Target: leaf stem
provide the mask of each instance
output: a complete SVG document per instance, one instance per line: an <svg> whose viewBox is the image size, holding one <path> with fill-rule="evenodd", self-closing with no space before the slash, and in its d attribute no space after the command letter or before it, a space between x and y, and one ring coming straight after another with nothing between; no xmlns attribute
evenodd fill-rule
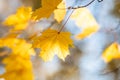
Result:
<svg viewBox="0 0 120 80"><path fill-rule="evenodd" d="M58 35L60 33L68 21L70 17L74 11L75 9L82 8L86 7L92 4L95 0L93 0L87 4L82 6L74 7L62 8L57 8L60 9L74 9L72 11L65 22L61 27L62 28L58 31ZM102 2L104 0L97 0L98 2Z"/></svg>
<svg viewBox="0 0 120 80"><path fill-rule="evenodd" d="M73 9L72 11L68 17L65 22L61 27L61 28L58 33L60 33L64 27L67 23L69 19L74 11Z"/></svg>

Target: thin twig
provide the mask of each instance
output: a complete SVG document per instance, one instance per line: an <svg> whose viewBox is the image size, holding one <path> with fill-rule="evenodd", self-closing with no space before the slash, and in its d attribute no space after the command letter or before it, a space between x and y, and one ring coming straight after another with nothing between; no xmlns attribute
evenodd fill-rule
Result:
<svg viewBox="0 0 120 80"><path fill-rule="evenodd" d="M76 9L86 7L92 4L95 0L93 0L87 4L82 6L72 7L68 7L68 9Z"/></svg>
<svg viewBox="0 0 120 80"><path fill-rule="evenodd" d="M120 19L117 25L114 29L111 29L111 31L118 30L118 29L120 26Z"/></svg>
<svg viewBox="0 0 120 80"><path fill-rule="evenodd" d="M74 9L83 8L88 6L92 4L95 0L93 0L87 4L82 6L72 7L71 6L66 8L57 8L60 9ZM97 0L98 2L102 2L104 0Z"/></svg>
<svg viewBox="0 0 120 80"><path fill-rule="evenodd" d="M118 67L112 70L104 72L104 73L101 74L103 75L107 74L117 71L120 67L120 66L118 66Z"/></svg>
<svg viewBox="0 0 120 80"><path fill-rule="evenodd" d="M113 28L107 29L108 34L109 33L114 32L120 28L120 21L119 19L118 23L115 28Z"/></svg>
<svg viewBox="0 0 120 80"><path fill-rule="evenodd" d="M97 0L98 2L102 2L104 0Z"/></svg>
<svg viewBox="0 0 120 80"><path fill-rule="evenodd" d="M92 4L95 0L92 0L92 1L85 5L76 7L72 7L64 8L65 9L73 9L73 10L70 14L65 22L61 27L61 28L58 33L60 33L68 21L70 17L74 11L75 9L82 8L86 7ZM97 0L98 2L102 2L104 0ZM62 9L62 8L61 7L61 9Z"/></svg>

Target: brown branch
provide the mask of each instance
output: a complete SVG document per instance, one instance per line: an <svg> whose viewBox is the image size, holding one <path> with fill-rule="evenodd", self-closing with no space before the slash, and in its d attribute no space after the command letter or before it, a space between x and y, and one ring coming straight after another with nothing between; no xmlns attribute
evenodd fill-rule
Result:
<svg viewBox="0 0 120 80"><path fill-rule="evenodd" d="M68 9L76 9L86 7L92 4L95 0L93 0L87 4L82 6L72 7L68 7Z"/></svg>
<svg viewBox="0 0 120 80"><path fill-rule="evenodd" d="M92 4L95 0L93 0L87 4L82 6L72 7L71 6L67 8L57 8L60 9L74 9L83 8L88 6ZM97 0L98 2L102 2L104 0Z"/></svg>
<svg viewBox="0 0 120 80"><path fill-rule="evenodd" d="M88 6L92 4L95 0L93 0L87 4L83 6L73 7L64 8L65 9L73 9L83 8ZM58 31L58 35L60 33L68 21L70 17L74 11L74 10L70 13L70 14L65 22L61 27L62 28ZM97 0L98 2L102 2L104 0ZM62 9L63 9L63 8L62 8Z"/></svg>
<svg viewBox="0 0 120 80"><path fill-rule="evenodd" d="M112 70L107 71L102 73L101 75L103 75L111 73L116 71L120 69L120 66L118 66L118 67Z"/></svg>

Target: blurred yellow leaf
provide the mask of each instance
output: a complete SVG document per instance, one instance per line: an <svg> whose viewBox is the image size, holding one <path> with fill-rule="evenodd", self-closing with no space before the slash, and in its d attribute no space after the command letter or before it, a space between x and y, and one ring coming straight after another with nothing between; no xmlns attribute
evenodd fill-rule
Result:
<svg viewBox="0 0 120 80"><path fill-rule="evenodd" d="M32 44L28 43L23 39L12 38L8 37L9 38L4 38L0 39L0 47L5 47L5 46L11 49L12 51L12 53L16 54L20 54L22 56L29 55L27 54L31 55L35 55L34 49L32 48Z"/></svg>
<svg viewBox="0 0 120 80"><path fill-rule="evenodd" d="M110 62L111 60L120 58L120 55L119 44L115 42L113 43L108 47L105 49L102 55L102 59L103 58L105 62Z"/></svg>
<svg viewBox="0 0 120 80"><path fill-rule="evenodd" d="M28 21L29 21L31 17L32 9L29 7L22 7L18 8L18 10L16 12L16 14L13 14L8 17L4 22L5 25L14 27L14 30L22 30L26 29L27 25L28 25Z"/></svg>
<svg viewBox="0 0 120 80"><path fill-rule="evenodd" d="M57 7L57 5L63 0L42 0L42 7L34 11L36 12L33 12L32 17L33 20L38 20L42 18L46 18L50 17L50 16Z"/></svg>
<svg viewBox="0 0 120 80"><path fill-rule="evenodd" d="M5 65L5 73L1 75L0 74L0 78L4 78L6 80L35 80L33 79L34 77L32 70L33 68L32 69L32 64L30 60L30 55L27 54L27 56L22 56L19 54L13 54L12 52L12 54L8 56L8 57L3 60L3 62Z"/></svg>
<svg viewBox="0 0 120 80"><path fill-rule="evenodd" d="M71 16L71 19L75 20L77 26L81 28L82 30L83 31L79 34L77 36L78 39L82 39L97 31L98 31L99 27L96 21L90 12L87 8L78 8L80 9L76 9Z"/></svg>
<svg viewBox="0 0 120 80"><path fill-rule="evenodd" d="M82 30L82 32L75 37L78 39L82 39L86 37L92 33L97 31L99 29L94 26L90 28L89 27Z"/></svg>
<svg viewBox="0 0 120 80"><path fill-rule="evenodd" d="M65 2L61 2L57 7L59 9L54 10L54 17L59 23L64 19L66 12L65 6Z"/></svg>
<svg viewBox="0 0 120 80"><path fill-rule="evenodd" d="M1 38L0 41L0 47L6 47L4 46L10 47L15 44L18 43L19 40L16 38Z"/></svg>
<svg viewBox="0 0 120 80"><path fill-rule="evenodd" d="M33 77L34 77L33 75L32 68L33 70L31 61L30 57L31 55L35 55L34 49L32 48L32 44L28 43L23 39L18 39L13 36L8 36L10 37L1 38L0 41L0 47L5 47L5 46L9 48L10 48L12 53L6 58L3 60L3 62L5 65L5 73L1 75L0 74L0 78L4 78L6 80L13 80L11 79L18 80L34 80Z"/></svg>
<svg viewBox="0 0 120 80"><path fill-rule="evenodd" d="M69 47L70 45L73 46L73 42L70 38L70 35L72 35L68 32L62 32L58 33L58 31L50 29L48 29L44 31L41 36L37 37L34 41L33 43L33 47L36 47L41 49L40 56L44 61L48 61L52 60L52 59L56 53L56 56L57 54L59 58L63 60L64 60L67 55L69 55Z"/></svg>

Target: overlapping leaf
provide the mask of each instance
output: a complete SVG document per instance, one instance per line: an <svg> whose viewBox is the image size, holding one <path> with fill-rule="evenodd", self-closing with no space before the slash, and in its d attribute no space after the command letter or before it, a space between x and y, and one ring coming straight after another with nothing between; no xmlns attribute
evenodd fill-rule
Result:
<svg viewBox="0 0 120 80"><path fill-rule="evenodd" d="M32 9L29 7L22 7L18 8L18 9L15 14L10 15L4 22L5 25L9 26L14 27L14 30L24 30L28 25L28 23L31 17Z"/></svg>
<svg viewBox="0 0 120 80"><path fill-rule="evenodd" d="M33 67L32 69L32 64L30 60L30 55L26 54L28 56L21 56L21 54L16 54L12 53L12 54L8 56L8 57L3 60L3 62L6 66L5 67L5 71L6 69L5 73L0 76L0 78L4 78L6 80L12 80L10 79L19 80L34 80L34 76L32 71Z"/></svg>
<svg viewBox="0 0 120 80"><path fill-rule="evenodd" d="M58 5L62 0L42 0L42 7L38 9L34 12L33 11L32 18L34 20L38 20L42 18L46 18L50 17L50 16L57 7Z"/></svg>
<svg viewBox="0 0 120 80"><path fill-rule="evenodd" d="M57 7L59 9L54 10L54 17L59 23L64 19L66 12L65 6L65 2L64 1L60 3Z"/></svg>
<svg viewBox="0 0 120 80"><path fill-rule="evenodd" d="M68 32L62 32L58 33L58 31L50 29L47 29L47 30L43 32L43 34L35 39L33 43L33 47L36 47L41 49L40 56L44 61L49 61L53 59L54 55L58 55L59 58L63 60L64 60L67 55L69 55L69 46L71 45L72 47L73 43L71 39L70 40L70 35L72 35Z"/></svg>
<svg viewBox="0 0 120 80"><path fill-rule="evenodd" d="M31 55L35 55L34 49L33 49L31 44L27 43L26 41L22 39L18 39L13 37L9 37L7 38L8 37L0 39L0 47L5 47L3 46L9 47L12 51L12 52L8 57L3 60L3 62L6 66L5 67L6 70L5 73L0 76L0 78L4 78L6 80L12 80L10 79L19 80L33 80L34 75L33 77L32 66L32 64L30 58Z"/></svg>
<svg viewBox="0 0 120 80"><path fill-rule="evenodd" d="M7 37L9 38L1 38L0 41L0 47L7 47L11 49L12 51L12 53L22 55L20 56L31 55L35 55L34 49L32 48L32 44L28 43L24 40L22 39L13 38ZM23 51L23 49L24 49L24 50Z"/></svg>

